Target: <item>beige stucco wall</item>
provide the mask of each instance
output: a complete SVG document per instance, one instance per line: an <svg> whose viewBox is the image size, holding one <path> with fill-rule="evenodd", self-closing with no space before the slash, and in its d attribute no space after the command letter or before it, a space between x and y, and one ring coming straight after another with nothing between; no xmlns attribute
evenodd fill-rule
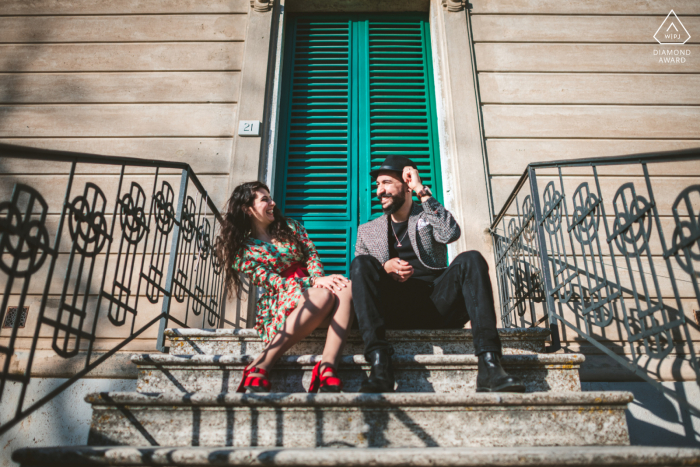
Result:
<svg viewBox="0 0 700 467"><path fill-rule="evenodd" d="M120 1L48 0L5 0L0 3L0 143L52 149L183 162L190 163L217 206L222 206L227 196L243 78L251 8L249 0L212 0L207 2L187 0ZM48 231L55 231L70 167L68 163L39 163L7 158L0 160L0 198L7 200L15 183L25 183L39 190L49 203ZM50 376L69 376L82 367L84 356L63 361L53 355L49 328L39 342L34 374ZM71 198L82 192L85 183L92 180L103 189L109 200L108 212L112 211L119 169L94 165L78 165ZM127 358L128 352L154 351L157 326L126 347L124 352L92 376L135 377ZM23 371L35 324L39 295L29 295L30 314L26 328L20 330L12 372ZM128 329L98 326L95 348L98 352L110 349L128 334ZM148 169L127 169L125 182L138 181L150 196L154 170ZM136 328L156 316L161 308L142 299ZM64 274L69 248L62 243L56 275ZM161 171L160 180L168 180L176 190L180 179L177 171ZM60 289L52 290L48 308L58 301ZM39 277L33 281L30 293L41 294ZM246 311L236 310L233 302L228 317L235 318L236 311L245 319ZM8 336L7 328L0 335Z"/></svg>
<svg viewBox="0 0 700 467"><path fill-rule="evenodd" d="M189 162L210 186L217 177L227 172L231 155L231 140L237 115L249 4L247 0L196 2L186 0L141 2L61 1L34 1L6 0L0 4L0 142L109 155L123 155Z"/></svg>
<svg viewBox="0 0 700 467"><path fill-rule="evenodd" d="M592 2L553 2L541 0L487 0L474 2L471 13L480 95L490 172L496 210L500 209L514 184L513 177L520 176L528 162L628 154L698 147L700 134L700 95L697 91L700 75L700 4L691 0L642 2L627 0ZM660 46L652 37L672 8L691 34L691 39L683 46ZM662 64L653 51L679 48L691 51L686 63Z"/></svg>
<svg viewBox="0 0 700 467"><path fill-rule="evenodd" d="M495 210L499 211L528 163L532 162L619 155L700 147L700 22L700 3L694 0L641 2L633 0L616 0L589 2L568 2L541 0L485 0L472 2L471 19L486 150ZM649 165L657 204L667 236L673 229L671 206L682 189L700 182L700 163ZM629 378L592 346L581 342L573 331L565 329L564 340L567 351L584 351L588 360L582 373L584 378L603 381ZM641 166L600 169L600 181L607 214L613 213L612 200L618 187L630 181L647 197ZM685 45L658 45L653 36L672 8L692 37ZM695 379L691 369L668 360L663 364L642 357L641 364L659 379ZM630 355L623 323L616 321L607 328L592 328L592 332L618 354ZM698 305L688 277L674 262L673 266L694 340L699 338L697 324L689 314ZM590 169L565 170L563 172L569 210L571 214L571 195L582 181L592 182ZM684 63L659 63L658 50L687 50ZM653 258L660 276L667 275L658 236L654 235L651 243ZM661 293L674 304L670 280L660 277ZM546 183L557 178L541 176L538 184L541 196ZM568 320L577 321L573 313L564 312ZM621 281L629 285L624 266ZM519 199L520 204L529 192L526 188Z"/></svg>

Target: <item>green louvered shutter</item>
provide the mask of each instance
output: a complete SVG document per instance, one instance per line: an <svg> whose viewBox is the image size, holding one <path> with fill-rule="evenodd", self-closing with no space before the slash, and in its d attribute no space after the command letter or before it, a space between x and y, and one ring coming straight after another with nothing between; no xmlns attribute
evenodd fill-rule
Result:
<svg viewBox="0 0 700 467"><path fill-rule="evenodd" d="M351 122L352 116L352 68L351 58L352 24L349 20L324 21L299 19L290 25L291 46L288 51L285 63L287 90L281 107L286 110L287 119L281 119L281 128L286 140L277 177L279 189L274 196L284 199L282 208L286 215L302 221L318 249L327 273L347 273L351 257L349 248L356 231L357 204L350 199L357 190L353 167Z"/></svg>
<svg viewBox="0 0 700 467"><path fill-rule="evenodd" d="M428 24L426 17L419 15L366 16L356 15L306 15L289 18L285 43L284 69L280 124L280 137L274 195L286 215L302 221L318 249L327 272L347 274L353 256L357 225L381 213L368 172L390 154L403 154L415 160L425 181L441 199L440 173Z"/></svg>
<svg viewBox="0 0 700 467"><path fill-rule="evenodd" d="M369 139L369 167L363 171L365 175L372 169L379 167L385 158L391 154L405 156L415 161L424 184L429 186L441 202L442 191L439 160L439 144L437 132L428 19L408 19L393 21L369 19L368 24L368 83L369 91L364 97L364 104L369 110L368 121ZM362 185L368 186L369 199L361 204L361 221L365 222L382 214L381 205L374 194L375 188L370 177L362 175Z"/></svg>

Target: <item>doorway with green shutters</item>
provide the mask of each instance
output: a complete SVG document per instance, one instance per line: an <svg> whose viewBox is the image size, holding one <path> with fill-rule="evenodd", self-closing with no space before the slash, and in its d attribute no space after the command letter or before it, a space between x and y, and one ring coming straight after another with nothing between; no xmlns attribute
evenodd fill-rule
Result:
<svg viewBox="0 0 700 467"><path fill-rule="evenodd" d="M411 158L417 165L424 183L430 187L438 200L442 201L441 175L428 15L418 14L367 15L307 15L289 17L286 30L275 185L275 198L285 214L302 222L317 247L327 273L349 274L358 225L382 214L369 171L379 166L388 154L399 154Z"/></svg>

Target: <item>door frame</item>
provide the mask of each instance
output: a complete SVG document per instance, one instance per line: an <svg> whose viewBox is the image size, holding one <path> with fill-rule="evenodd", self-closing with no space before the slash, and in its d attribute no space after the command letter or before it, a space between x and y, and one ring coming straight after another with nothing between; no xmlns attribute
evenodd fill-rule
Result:
<svg viewBox="0 0 700 467"><path fill-rule="evenodd" d="M376 12L429 11L433 74L444 201L445 207L452 212L462 228L462 237L447 247L451 260L461 251L479 250L490 265L491 281L495 283L495 267L489 228L493 213L486 144L484 135L473 39L469 12L461 0L423 0L419 1L391 0L353 5L343 0L328 0L321 4L304 0L279 0L272 12L276 19L271 22L271 35L275 36L270 46L270 52L275 54L267 76L267 85L270 92L270 106L266 114L269 124L264 146L255 164L259 167L260 178L273 188L277 147L282 73L287 10L297 12L354 12L357 7L374 8ZM247 34L246 41L266 40Z"/></svg>

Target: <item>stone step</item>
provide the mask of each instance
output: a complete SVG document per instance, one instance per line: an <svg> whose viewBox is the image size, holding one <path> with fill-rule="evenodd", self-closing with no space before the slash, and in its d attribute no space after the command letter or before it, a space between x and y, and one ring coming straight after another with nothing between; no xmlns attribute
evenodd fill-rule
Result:
<svg viewBox="0 0 700 467"><path fill-rule="evenodd" d="M603 467L662 466L670 467L696 465L700 462L700 448L621 446L549 447L466 448L358 449L349 450L326 448L306 449L207 447L94 447L78 446L73 447L39 448L26 448L13 452L13 459L23 467L86 466L101 465L127 467L156 466L214 466L247 467L252 466L303 467L363 467L367 466L382 467L479 467L483 466L502 467Z"/></svg>
<svg viewBox="0 0 700 467"><path fill-rule="evenodd" d="M205 391L218 393L235 391L241 379L243 370L252 360L253 356L219 356L205 355L181 356L161 354L131 356L138 369L137 392L158 392L173 391L183 393ZM394 355L392 359L399 392L425 392L453 394L475 393L478 358L472 355ZM505 355L502 360L505 370L524 379L527 392L557 392L580 391L579 368L586 357L579 354L524 354L520 355ZM285 356L273 368L271 379L273 391L289 393L308 391L312 370L321 357L316 355ZM362 355L343 356L339 370L346 392L356 392L370 371L370 367Z"/></svg>
<svg viewBox="0 0 700 467"><path fill-rule="evenodd" d="M165 329L165 335L170 341L169 353L175 355L203 354L208 355L256 355L262 351L263 343L254 329ZM419 330L387 331L387 338L393 343L396 354L474 354L472 329L447 329L445 330ZM504 354L544 353L545 342L551 333L548 329L538 328L511 328L499 330ZM316 330L304 340L293 347L288 353L294 355L322 354L326 338L326 330ZM364 354L364 345L358 330L352 330L349 334L344 351L345 355Z"/></svg>
<svg viewBox="0 0 700 467"><path fill-rule="evenodd" d="M181 446L286 447L302 448L321 447L415 447L539 446L628 445L629 439L625 411L633 396L628 392L586 392L511 394L505 393L482 393L463 395L414 393L384 394L268 394L264 395L197 393L193 394L124 392L89 394L85 400L94 406L88 445L158 445Z"/></svg>

